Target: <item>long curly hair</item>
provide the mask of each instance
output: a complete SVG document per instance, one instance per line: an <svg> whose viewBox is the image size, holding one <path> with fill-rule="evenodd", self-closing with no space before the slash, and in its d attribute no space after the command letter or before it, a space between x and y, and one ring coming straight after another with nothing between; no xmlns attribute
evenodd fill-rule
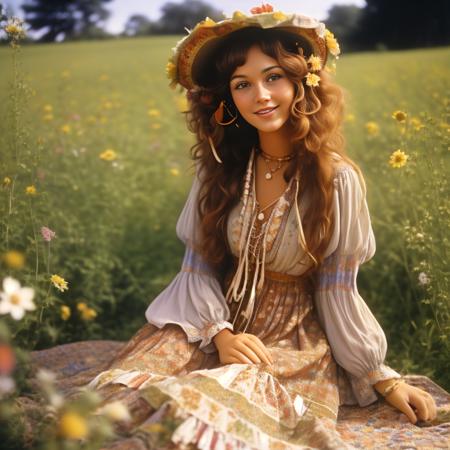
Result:
<svg viewBox="0 0 450 450"><path fill-rule="evenodd" d="M251 150L258 142L258 131L238 114L237 126L219 126L214 119L214 113L222 100L236 110L229 87L229 80L235 69L245 63L248 50L255 45L259 46L262 52L278 61L289 80L294 84L295 94L290 110L290 119L295 156L283 174L287 183L299 168L300 174L300 188L298 201L308 189L311 200L303 224L307 248L313 264L308 272L315 271L324 259L324 253L331 237L333 221L332 212L335 166L333 152L355 168L365 186L360 169L344 152L345 141L341 129L344 113L344 90L333 82L330 75L324 70L319 71L320 83L317 87L306 86L305 77L309 71L307 60L311 50L303 43L299 46L299 39L293 34L274 29L246 28L231 34L220 44L197 82L202 87L191 90L188 95L189 109L186 114L188 128L196 135L196 143L191 149L191 156L202 175L198 207L203 240L200 246L201 253L222 280L231 262L231 253L227 240L226 228L228 216L231 210L240 200L243 188L243 181ZM212 154L208 137L212 140L223 163L219 164Z"/></svg>

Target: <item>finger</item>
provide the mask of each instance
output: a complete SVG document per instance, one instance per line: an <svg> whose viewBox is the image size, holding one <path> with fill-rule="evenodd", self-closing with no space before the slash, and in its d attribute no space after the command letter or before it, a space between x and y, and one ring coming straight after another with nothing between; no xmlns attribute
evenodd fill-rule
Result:
<svg viewBox="0 0 450 450"><path fill-rule="evenodd" d="M239 363L253 364L252 361L239 351L237 350L235 350L229 353L231 357L235 357L238 359Z"/></svg>
<svg viewBox="0 0 450 450"><path fill-rule="evenodd" d="M437 414L437 408L434 399L430 394L426 393L424 396L425 400L427 404L429 415L428 420L433 420L436 418Z"/></svg>
<svg viewBox="0 0 450 450"><path fill-rule="evenodd" d="M420 420L424 420L424 421L428 420L428 414L429 416L427 404L423 396L419 394L414 393L410 395L410 399L409 403L416 407L417 411L417 416Z"/></svg>
<svg viewBox="0 0 450 450"><path fill-rule="evenodd" d="M267 364L272 364L271 360L272 359L267 356L265 351L259 346L257 342L256 342L252 339L248 339L246 342L247 346L251 348L258 356L259 358Z"/></svg>
<svg viewBox="0 0 450 450"><path fill-rule="evenodd" d="M257 336L249 334L248 337L251 341L255 342L264 353L269 361L273 364L273 362L274 362L271 354L267 348L264 344Z"/></svg>
<svg viewBox="0 0 450 450"><path fill-rule="evenodd" d="M261 363L261 360L253 350L249 347L248 347L247 343L240 341L242 342L238 342L236 346L236 350L240 352L246 356L254 363Z"/></svg>
<svg viewBox="0 0 450 450"><path fill-rule="evenodd" d="M404 413L407 416L411 423L415 424L417 421L417 417L416 415L410 406L406 401L402 399L399 404L398 409Z"/></svg>

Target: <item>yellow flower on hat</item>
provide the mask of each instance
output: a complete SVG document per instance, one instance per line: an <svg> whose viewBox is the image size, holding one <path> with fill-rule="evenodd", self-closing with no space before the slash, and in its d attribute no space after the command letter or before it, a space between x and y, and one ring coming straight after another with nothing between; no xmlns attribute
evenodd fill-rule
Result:
<svg viewBox="0 0 450 450"><path fill-rule="evenodd" d="M333 33L327 29L326 28L325 35L325 39L327 47L332 55L336 56L340 54L340 48L336 38L335 38Z"/></svg>
<svg viewBox="0 0 450 450"><path fill-rule="evenodd" d="M235 21L241 20L246 18L247 16L243 13L240 11L235 11L232 16L232 20Z"/></svg>
<svg viewBox="0 0 450 450"><path fill-rule="evenodd" d="M409 156L399 149L398 149L392 153L390 157L389 163L391 167L396 168L400 168L404 166Z"/></svg>
<svg viewBox="0 0 450 450"><path fill-rule="evenodd" d="M276 11L278 12L273 13L272 17L276 20L279 21L283 21L287 19L287 16L283 13L280 11Z"/></svg>
<svg viewBox="0 0 450 450"><path fill-rule="evenodd" d="M308 60L307 62L311 65L311 70L313 71L317 71L321 70L322 63L320 57L313 55L311 55Z"/></svg>
<svg viewBox="0 0 450 450"><path fill-rule="evenodd" d="M308 86L315 87L319 86L320 77L317 75L312 73L308 73L305 78L306 78L306 83Z"/></svg>
<svg viewBox="0 0 450 450"><path fill-rule="evenodd" d="M167 77L171 80L175 80L176 78L176 65L171 61L169 61L166 66L166 71Z"/></svg>
<svg viewBox="0 0 450 450"><path fill-rule="evenodd" d="M201 23L200 25L203 27L212 27L216 25L216 22L210 18L208 17L206 17Z"/></svg>

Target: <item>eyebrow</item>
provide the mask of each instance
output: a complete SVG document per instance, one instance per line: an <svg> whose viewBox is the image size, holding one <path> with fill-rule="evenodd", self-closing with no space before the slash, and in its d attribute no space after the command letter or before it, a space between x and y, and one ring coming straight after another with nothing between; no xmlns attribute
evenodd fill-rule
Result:
<svg viewBox="0 0 450 450"><path fill-rule="evenodd" d="M282 66L276 65L272 66L270 66L262 70L261 73L265 73L275 68L283 69L280 67ZM248 78L244 75L236 74L238 75L233 75L230 80L230 83L233 79L238 78Z"/></svg>

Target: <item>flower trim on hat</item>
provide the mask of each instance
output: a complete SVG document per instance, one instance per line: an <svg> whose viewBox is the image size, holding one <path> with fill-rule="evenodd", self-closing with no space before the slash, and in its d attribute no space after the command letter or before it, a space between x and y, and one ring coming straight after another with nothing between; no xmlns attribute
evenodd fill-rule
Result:
<svg viewBox="0 0 450 450"><path fill-rule="evenodd" d="M327 29L323 23L313 18L299 14L274 11L272 6L267 3L251 9L251 15L247 15L239 11L235 11L230 18L217 22L207 17L196 25L192 30L187 30L189 34L179 41L173 50L173 54L166 66L166 74L170 81L170 87L175 88L177 84L187 89L193 88L195 84L191 77L193 64L196 56L203 46L211 40L225 36L234 31L255 25L264 29L273 28L285 29L306 39L313 49L313 53L307 61L310 71L305 78L307 86L318 86L320 76L311 72L319 72L323 69L331 73L335 73L335 61L331 65L331 69L326 66L328 54L338 59L340 52L340 47L333 33Z"/></svg>

